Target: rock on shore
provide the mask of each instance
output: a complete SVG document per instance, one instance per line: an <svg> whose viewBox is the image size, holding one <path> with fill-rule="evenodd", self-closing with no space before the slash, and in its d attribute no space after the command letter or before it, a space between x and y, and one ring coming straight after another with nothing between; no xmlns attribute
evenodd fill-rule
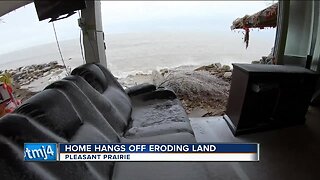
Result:
<svg viewBox="0 0 320 180"><path fill-rule="evenodd" d="M20 67L16 69L5 70L4 72L10 73L14 81L15 82L21 86L30 84L33 81L42 77L49 75L53 70L62 69L65 67L61 65L59 65L57 61L53 61L49 63L40 64L36 65L32 65L28 66Z"/></svg>
<svg viewBox="0 0 320 180"><path fill-rule="evenodd" d="M0 74L2 73L6 73L10 74L12 79L13 79L13 87L14 93L16 97L17 98L23 101L27 100L28 98L37 93L37 91L32 91L26 87L22 87L28 85L33 82L39 79L47 76L53 73L56 73L63 70L65 66L59 65L57 61L53 61L51 62L42 64L32 65L16 68L18 69L12 69L1 71L0 69Z"/></svg>

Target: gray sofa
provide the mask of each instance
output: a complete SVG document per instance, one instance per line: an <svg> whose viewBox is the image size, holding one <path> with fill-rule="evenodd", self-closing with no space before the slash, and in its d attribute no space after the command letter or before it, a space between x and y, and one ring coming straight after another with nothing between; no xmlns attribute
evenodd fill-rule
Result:
<svg viewBox="0 0 320 180"><path fill-rule="evenodd" d="M129 94L118 85L114 77L104 77L106 84L98 84L93 71L85 75L80 73L66 78L50 85L44 90L29 99L12 113L0 119L0 179L61 179L65 178L72 179L136 179L140 180L147 179L159 180L164 179L168 180L173 179L208 179L205 164L196 162L57 162L53 163L23 162L23 142L42 142L99 143L192 143L196 142L189 120L180 103L171 90L158 90L144 85L147 89L137 91L131 90ZM94 86L100 86L100 89Z"/></svg>

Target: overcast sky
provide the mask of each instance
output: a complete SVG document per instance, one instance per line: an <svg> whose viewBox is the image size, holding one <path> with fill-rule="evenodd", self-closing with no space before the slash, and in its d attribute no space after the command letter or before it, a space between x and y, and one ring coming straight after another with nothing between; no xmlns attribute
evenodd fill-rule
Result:
<svg viewBox="0 0 320 180"><path fill-rule="evenodd" d="M102 16L104 32L108 35L114 33L148 32L193 31L207 31L215 33L231 33L230 28L233 20L248 14L252 14L272 4L274 2L266 1L203 1L199 2L191 1L178 1L174 2L164 1L102 1ZM0 28L0 54L7 53L16 50L46 43L50 43L55 41L52 26L47 20L39 22L37 16L33 3L28 5L1 17ZM69 18L55 22L59 40L65 40L79 38L79 28L77 23L78 13ZM270 31L270 37L275 33Z"/></svg>

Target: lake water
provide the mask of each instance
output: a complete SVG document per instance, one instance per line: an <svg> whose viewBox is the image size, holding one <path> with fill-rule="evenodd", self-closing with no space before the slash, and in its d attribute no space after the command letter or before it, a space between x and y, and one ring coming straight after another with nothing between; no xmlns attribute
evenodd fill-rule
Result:
<svg viewBox="0 0 320 180"><path fill-rule="evenodd" d="M115 76L122 77L139 72L148 73L154 70L158 70L164 68L169 68L184 65L204 65L218 62L229 65L234 62L241 63L249 63L254 60L259 60L261 56L268 55L274 43L274 36L263 36L263 32L251 32L249 48L245 50L245 45L242 40L243 34L230 31L223 34L224 35L214 32L183 32L171 33L167 32L112 34L106 34L106 38L107 50L106 49L108 67L113 72ZM26 65L44 63L52 61L56 61L61 62L56 43L49 43L38 46L0 55L0 69L6 69L15 68ZM70 39L72 40L62 41L60 43L63 55L67 65L73 68L83 63L79 43L79 39Z"/></svg>

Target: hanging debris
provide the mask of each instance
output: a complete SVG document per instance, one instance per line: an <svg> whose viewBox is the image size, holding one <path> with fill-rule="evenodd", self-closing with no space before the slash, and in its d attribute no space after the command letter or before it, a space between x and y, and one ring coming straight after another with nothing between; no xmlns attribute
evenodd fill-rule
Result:
<svg viewBox="0 0 320 180"><path fill-rule="evenodd" d="M249 42L249 32L250 32L249 28L244 28L245 32L244 42L246 43L246 50L248 48Z"/></svg>
<svg viewBox="0 0 320 180"><path fill-rule="evenodd" d="M256 28L263 29L267 27L273 27L273 28L277 26L277 17L278 7L278 3L276 3L250 16L249 15L245 15L245 16L241 18L238 18L232 22L231 30L240 29L241 29L245 30L244 37L244 41L246 44L246 48L248 47L249 43L249 36L250 28Z"/></svg>

